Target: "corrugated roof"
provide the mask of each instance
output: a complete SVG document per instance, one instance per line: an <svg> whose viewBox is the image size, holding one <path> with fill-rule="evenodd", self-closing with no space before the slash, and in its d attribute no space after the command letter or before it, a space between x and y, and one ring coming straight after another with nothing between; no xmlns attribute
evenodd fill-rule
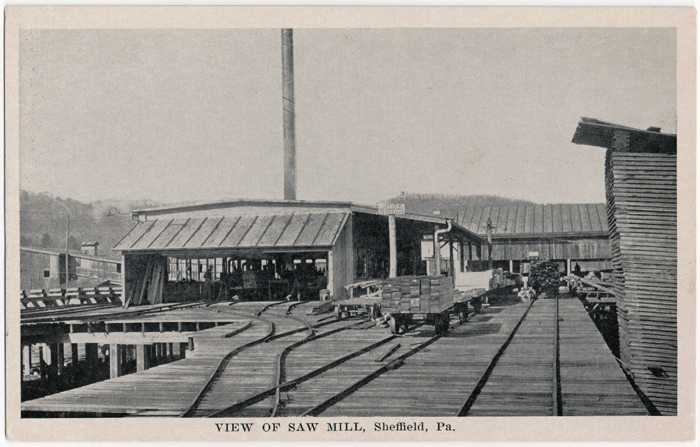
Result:
<svg viewBox="0 0 700 447"><path fill-rule="evenodd" d="M459 216L459 223L468 230L480 235L485 235L487 231L487 219L491 218L491 222L494 227L492 235L496 237L503 236L573 235L607 234L608 230L605 204L554 204L552 205L524 205L469 207L463 209Z"/></svg>
<svg viewBox="0 0 700 447"><path fill-rule="evenodd" d="M238 248L295 247L325 247L332 246L343 227L349 212L325 213L246 215L240 217L173 219L167 218L138 222L130 232L116 245L115 250L127 251Z"/></svg>

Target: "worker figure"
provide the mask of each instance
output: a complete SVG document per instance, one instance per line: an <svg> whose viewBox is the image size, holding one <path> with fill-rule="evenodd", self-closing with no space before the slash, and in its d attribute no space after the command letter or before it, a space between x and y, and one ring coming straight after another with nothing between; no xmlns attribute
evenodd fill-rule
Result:
<svg viewBox="0 0 700 447"><path fill-rule="evenodd" d="M206 301L211 301L213 293L212 289L213 287L213 277L212 268L210 265L204 275L204 282L203 299Z"/></svg>

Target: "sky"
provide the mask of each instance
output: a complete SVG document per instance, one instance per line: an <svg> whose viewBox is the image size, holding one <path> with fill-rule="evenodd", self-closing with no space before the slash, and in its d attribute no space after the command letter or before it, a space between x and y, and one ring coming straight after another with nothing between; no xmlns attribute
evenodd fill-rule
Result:
<svg viewBox="0 0 700 447"><path fill-rule="evenodd" d="M297 195L299 200L339 200L371 204L402 193L489 194L542 203L604 203L604 149L570 143L581 116L639 128L661 127L662 132L676 133L676 41L674 29L570 28L544 29L294 29ZM236 198L283 199L282 99L280 29L238 30L23 30L20 35L20 188L86 202L107 199L148 199L164 203L217 201Z"/></svg>

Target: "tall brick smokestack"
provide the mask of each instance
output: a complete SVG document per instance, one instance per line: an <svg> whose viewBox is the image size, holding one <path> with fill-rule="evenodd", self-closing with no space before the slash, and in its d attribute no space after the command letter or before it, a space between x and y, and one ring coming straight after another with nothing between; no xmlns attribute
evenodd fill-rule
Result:
<svg viewBox="0 0 700 447"><path fill-rule="evenodd" d="M295 150L295 124L294 101L294 77L293 54L293 44L292 29L282 29L282 53L283 97L283 124L284 146L284 200L296 200L296 173Z"/></svg>

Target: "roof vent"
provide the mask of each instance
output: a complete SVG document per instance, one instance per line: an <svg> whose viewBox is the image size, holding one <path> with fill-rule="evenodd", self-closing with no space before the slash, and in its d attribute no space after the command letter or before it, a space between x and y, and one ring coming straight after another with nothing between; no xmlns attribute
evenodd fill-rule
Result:
<svg viewBox="0 0 700 447"><path fill-rule="evenodd" d="M660 127L650 127L646 130L650 132L655 132L660 133L661 129Z"/></svg>

